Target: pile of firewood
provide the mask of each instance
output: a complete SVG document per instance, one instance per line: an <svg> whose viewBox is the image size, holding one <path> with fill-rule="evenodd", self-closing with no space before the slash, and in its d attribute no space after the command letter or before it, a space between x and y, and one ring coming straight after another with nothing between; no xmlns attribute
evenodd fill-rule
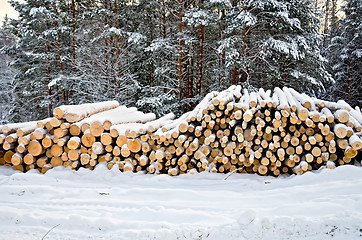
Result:
<svg viewBox="0 0 362 240"><path fill-rule="evenodd" d="M172 113L157 119L153 113L143 113L132 107L119 106L119 102L113 101L89 104L61 106L53 110L54 117L39 121L11 124L0 126L0 165L10 165L21 171L36 169L43 173L54 167L61 166L77 169L83 167L92 169L101 162L105 162L109 169L116 167L123 171L154 173L166 173L173 175L206 171L224 173L235 171L277 176L282 173L303 173L307 171L323 168L331 168L345 164L360 164L362 157L362 115L358 106L354 109L344 101L328 102L301 94L290 88L275 88L274 92L261 90L250 92L238 86L232 86L226 91L209 93L193 110L176 119Z"/></svg>

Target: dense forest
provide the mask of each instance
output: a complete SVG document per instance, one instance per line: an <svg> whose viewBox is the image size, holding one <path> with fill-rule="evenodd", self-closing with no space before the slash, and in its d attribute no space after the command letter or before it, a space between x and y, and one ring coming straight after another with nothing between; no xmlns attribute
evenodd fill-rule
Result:
<svg viewBox="0 0 362 240"><path fill-rule="evenodd" d="M170 112L178 114L190 109L207 93L214 90L222 90L234 84L240 84L248 89L259 88L271 89L276 86L287 86L316 97L332 100L344 99L353 106L362 105L361 63L362 53L362 0L345 0L341 6L336 0L242 0L65 0L26 0L21 2L9 1L19 13L19 19L5 19L0 34L2 84L1 95L0 121L22 121L45 118L51 114L53 108L62 104L73 104L114 99L128 106L135 106L144 111L160 115Z"/></svg>

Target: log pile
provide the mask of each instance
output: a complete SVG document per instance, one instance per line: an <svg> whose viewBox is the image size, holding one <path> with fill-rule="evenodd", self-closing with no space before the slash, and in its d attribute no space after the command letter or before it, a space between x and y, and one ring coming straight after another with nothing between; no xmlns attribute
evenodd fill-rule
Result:
<svg viewBox="0 0 362 240"><path fill-rule="evenodd" d="M238 86L232 86L226 91L209 93L193 110L176 119L172 113L157 119L153 113L143 113L133 107L119 106L119 102L113 101L89 104L61 106L53 110L54 117L32 122L9 124L0 127L0 165L12 166L21 171L36 169L43 173L54 167L61 166L70 167L76 170L81 167L92 169L99 163L105 162L109 169L116 167L125 172L165 173L173 176L186 173L211 172L226 173L236 171L246 173L257 173L261 175L301 174L307 171L323 168L332 168L345 164L360 164L362 156L362 115L358 106L354 109L343 101L331 102L309 97L290 88L275 88L273 92L269 90L249 91Z"/></svg>

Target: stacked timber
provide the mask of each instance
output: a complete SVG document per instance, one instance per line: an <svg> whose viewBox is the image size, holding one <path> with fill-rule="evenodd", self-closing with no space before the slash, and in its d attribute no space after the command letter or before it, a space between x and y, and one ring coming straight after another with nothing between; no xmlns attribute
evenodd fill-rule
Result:
<svg viewBox="0 0 362 240"><path fill-rule="evenodd" d="M82 167L92 169L99 163L106 163L109 169L116 167L125 172L165 173L174 176L179 174L201 172L205 171L210 172L226 173L236 171L246 173L257 173L261 175L301 174L307 171L325 168L332 168L345 164L360 164L362 156L362 115L359 107L353 108L343 101L331 102L313 98L289 88L275 88L274 91L261 89L251 92L238 86L232 86L225 91L209 93L193 110L176 119L172 113L157 119L153 113L143 113L132 107L121 106L115 101L87 104L61 106L54 109L54 117L33 122L9 124L0 127L0 165L12 166L21 171L36 169L43 173L52 168L59 166L70 167L76 170Z"/></svg>

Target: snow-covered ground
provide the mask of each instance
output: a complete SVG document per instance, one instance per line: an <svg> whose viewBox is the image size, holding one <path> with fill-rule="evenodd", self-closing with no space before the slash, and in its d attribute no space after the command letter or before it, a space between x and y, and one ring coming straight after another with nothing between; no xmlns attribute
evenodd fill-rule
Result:
<svg viewBox="0 0 362 240"><path fill-rule="evenodd" d="M362 239L362 167L350 166L343 166L333 170L324 170L320 172L307 173L301 176L263 177L255 175L234 174L224 181L226 175L206 173L173 177L166 175L127 174L107 169L102 165L93 171L82 169L76 172L69 169L57 168L49 171L44 175L35 172L21 173L4 166L0 166L0 239L81 239L219 239L223 240L232 239Z"/></svg>

